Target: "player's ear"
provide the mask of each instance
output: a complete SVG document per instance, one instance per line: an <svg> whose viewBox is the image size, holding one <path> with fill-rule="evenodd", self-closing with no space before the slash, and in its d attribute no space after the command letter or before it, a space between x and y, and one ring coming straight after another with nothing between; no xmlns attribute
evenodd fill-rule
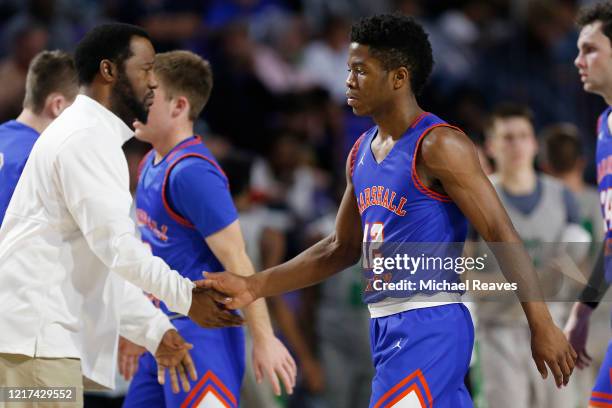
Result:
<svg viewBox="0 0 612 408"><path fill-rule="evenodd" d="M399 89L409 84L410 76L410 74L406 67L401 67L395 70L395 72L393 76L393 83L394 89Z"/></svg>
<svg viewBox="0 0 612 408"><path fill-rule="evenodd" d="M182 96L179 96L179 97L175 99L175 105L173 111L173 116L179 116L184 113L188 115L190 107L189 103L186 97Z"/></svg>
<svg viewBox="0 0 612 408"><path fill-rule="evenodd" d="M117 69L115 64L111 61L107 59L100 60L99 72L103 79L107 82L115 82L117 75Z"/></svg>
<svg viewBox="0 0 612 408"><path fill-rule="evenodd" d="M48 95L45 102L45 108L50 116L54 119L58 117L68 104L65 97L60 93L55 92Z"/></svg>

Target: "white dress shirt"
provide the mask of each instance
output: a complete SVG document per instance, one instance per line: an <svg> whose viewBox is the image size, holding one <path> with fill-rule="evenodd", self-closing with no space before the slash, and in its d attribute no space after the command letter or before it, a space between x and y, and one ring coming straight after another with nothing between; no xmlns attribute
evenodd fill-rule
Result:
<svg viewBox="0 0 612 408"><path fill-rule="evenodd" d="M42 357L72 357L81 359L84 375L103 385L112 387L120 321L126 336L154 351L163 332L169 328L169 322L132 290L126 288L123 278L164 301L172 311L188 314L191 303L193 283L172 270L134 235L134 224L129 215L132 198L129 191L129 178L127 164L121 146L134 134L117 116L97 102L84 95L80 96L43 132L34 146L7 210L0 232L0 303L4 311L0 315L0 352ZM148 327L140 326L138 322L145 316L157 316Z"/></svg>

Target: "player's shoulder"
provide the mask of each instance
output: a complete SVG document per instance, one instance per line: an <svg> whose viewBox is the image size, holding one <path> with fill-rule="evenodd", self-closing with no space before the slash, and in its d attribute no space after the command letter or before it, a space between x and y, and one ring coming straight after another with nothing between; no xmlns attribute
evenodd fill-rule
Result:
<svg viewBox="0 0 612 408"><path fill-rule="evenodd" d="M225 173L215 158L205 146L179 153L173 158L169 164L168 170L172 179L188 177L188 178L201 177L207 174L216 175L226 179Z"/></svg>
<svg viewBox="0 0 612 408"><path fill-rule="evenodd" d="M429 130L423 137L422 145L421 149L426 153L430 151L433 153L451 153L455 151L461 151L466 148L473 148L473 143L465 133L460 129L444 122L442 122Z"/></svg>

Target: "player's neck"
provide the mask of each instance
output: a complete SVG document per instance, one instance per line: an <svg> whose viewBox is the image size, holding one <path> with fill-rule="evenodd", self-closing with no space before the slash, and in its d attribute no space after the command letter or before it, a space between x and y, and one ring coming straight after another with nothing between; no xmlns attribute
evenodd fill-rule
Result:
<svg viewBox="0 0 612 408"><path fill-rule="evenodd" d="M372 119L376 124L378 128L378 137L385 138L389 137L397 140L405 133L408 128L423 111L418 105L413 95L410 100L404 100L399 103L394 102L381 108L378 112L372 115Z"/></svg>
<svg viewBox="0 0 612 408"><path fill-rule="evenodd" d="M501 184L505 190L514 195L527 195L531 193L535 190L537 182L537 173L532 168L520 169L522 170L512 169L502 170L499 175Z"/></svg>
<svg viewBox="0 0 612 408"><path fill-rule="evenodd" d="M178 130L172 133L172 136L166 137L156 141L152 142L153 147L156 152L156 158L160 159L166 155L176 146L185 140L193 136L194 134L193 127Z"/></svg>
<svg viewBox="0 0 612 408"><path fill-rule="evenodd" d="M50 123L51 123L52 119L43 114L38 115L33 112L28 108L24 108L20 114L16 119L16 121L21 123L32 128L38 132L38 133L42 133Z"/></svg>

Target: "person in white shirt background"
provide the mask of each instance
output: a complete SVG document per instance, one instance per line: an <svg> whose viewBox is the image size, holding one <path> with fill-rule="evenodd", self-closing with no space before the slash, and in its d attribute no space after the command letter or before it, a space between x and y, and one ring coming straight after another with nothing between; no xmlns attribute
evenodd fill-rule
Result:
<svg viewBox="0 0 612 408"><path fill-rule="evenodd" d="M72 104L41 135L35 144L7 209L0 231L0 299L4 309L0 318L0 383L5 386L72 386L77 388L77 406L82 405L82 374L88 384L113 388L118 334L155 353L160 369L160 382L169 377L178 392L178 376L184 388L189 388L185 372L194 375L188 351L190 347L178 334L165 316L145 298L135 285L163 300L172 310L190 317L202 327L240 326L242 318L218 307L207 290L197 289L195 284L172 270L135 237L133 223L129 216L131 198L128 188L128 169L121 145L133 136L131 127L134 120L146 121L156 84L152 71L155 52L146 32L137 27L116 23L99 26L90 31L78 45L74 58L82 91ZM56 406L66 406L66 402L58 402Z"/></svg>

